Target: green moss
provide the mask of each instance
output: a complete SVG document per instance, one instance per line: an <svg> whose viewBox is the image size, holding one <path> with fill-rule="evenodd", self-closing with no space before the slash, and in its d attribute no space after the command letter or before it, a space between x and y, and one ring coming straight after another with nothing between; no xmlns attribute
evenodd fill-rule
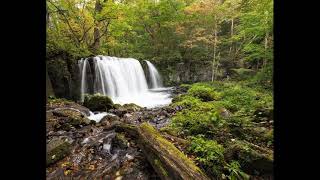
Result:
<svg viewBox="0 0 320 180"><path fill-rule="evenodd" d="M162 175L166 177L168 177L168 173L167 172L165 169L164 167L163 169L162 163L157 159L154 160L154 165L158 167L159 171L160 170Z"/></svg>
<svg viewBox="0 0 320 180"><path fill-rule="evenodd" d="M121 133L117 133L113 141L115 142L113 143L121 148L127 148L128 141L125 136L125 135Z"/></svg>
<svg viewBox="0 0 320 180"><path fill-rule="evenodd" d="M90 110L95 111L107 111L109 109L113 108L113 101L107 96L105 96L100 94L97 94L93 95L86 95L84 101L83 105L90 109Z"/></svg>
<svg viewBox="0 0 320 180"><path fill-rule="evenodd" d="M113 107L114 109L118 109L122 107L120 104L114 104Z"/></svg>
<svg viewBox="0 0 320 180"><path fill-rule="evenodd" d="M210 101L216 100L220 99L220 93L216 92L213 88L207 85L201 84L195 84L188 90L188 94L189 94L200 99L205 102Z"/></svg>

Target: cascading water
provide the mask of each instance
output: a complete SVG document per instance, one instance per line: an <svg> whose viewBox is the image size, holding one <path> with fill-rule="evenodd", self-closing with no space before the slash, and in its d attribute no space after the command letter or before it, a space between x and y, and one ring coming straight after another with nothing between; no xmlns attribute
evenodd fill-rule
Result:
<svg viewBox="0 0 320 180"><path fill-rule="evenodd" d="M148 89L147 81L142 67L139 61L135 59L131 58L121 58L106 56L97 56L93 58L94 76L94 80L93 87L94 93L99 93L104 95L108 95L115 103L123 104L128 103L134 103L141 106L149 108L169 104L171 101L170 94L166 92L155 92ZM91 68L90 67L89 59L83 59L79 61L79 65L81 76L81 100L83 101L85 92L88 93L88 79L86 73L88 72L87 68ZM154 75L154 79L151 78L151 81L156 85L153 87L161 87L162 83L158 72L154 66L149 62L147 61L150 73Z"/></svg>
<svg viewBox="0 0 320 180"><path fill-rule="evenodd" d="M161 88L163 85L162 86L162 81L161 77L159 73L155 67L152 63L146 60L146 64L147 62L150 77L152 86L153 89L157 88Z"/></svg>
<svg viewBox="0 0 320 180"><path fill-rule="evenodd" d="M86 59L81 59L79 62L79 67L81 75L81 99L82 103L84 99L84 94L87 93L87 82L86 73L87 75L86 71L88 68L86 67L90 64L89 63Z"/></svg>

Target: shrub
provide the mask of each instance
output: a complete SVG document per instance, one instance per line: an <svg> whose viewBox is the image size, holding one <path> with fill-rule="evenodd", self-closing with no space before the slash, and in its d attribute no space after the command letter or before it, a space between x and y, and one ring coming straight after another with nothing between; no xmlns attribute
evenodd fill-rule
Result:
<svg viewBox="0 0 320 180"><path fill-rule="evenodd" d="M208 172L213 174L216 176L221 176L223 170L224 158L223 153L224 155L224 150L223 146L217 143L216 141L212 140L207 140L203 138L204 137L199 135L195 137L191 137L191 142L188 148L188 151L196 155L196 160L200 162L205 168Z"/></svg>
<svg viewBox="0 0 320 180"><path fill-rule="evenodd" d="M188 90L188 94L189 94L200 99L205 102L209 101L218 100L220 98L220 94L214 91L212 87L210 87L202 85L194 85Z"/></svg>
<svg viewBox="0 0 320 180"><path fill-rule="evenodd" d="M248 175L245 173L240 169L240 165L239 162L235 161L230 162L232 163L226 165L225 167L228 171L229 172L228 179L233 180L241 179L245 180L249 180L249 175Z"/></svg>

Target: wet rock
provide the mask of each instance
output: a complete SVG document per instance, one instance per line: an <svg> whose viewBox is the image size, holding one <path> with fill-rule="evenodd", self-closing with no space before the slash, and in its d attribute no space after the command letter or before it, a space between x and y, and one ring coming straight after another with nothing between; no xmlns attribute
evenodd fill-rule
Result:
<svg viewBox="0 0 320 180"><path fill-rule="evenodd" d="M90 110L87 108L79 104L72 101L67 100L63 99L51 99L53 100L49 100L46 107L48 111L56 109L70 109L81 112L83 114L89 116L90 114Z"/></svg>
<svg viewBox="0 0 320 180"><path fill-rule="evenodd" d="M129 103L131 104L125 104L121 107L127 110L127 112L134 112L138 111L142 109L143 108L133 103Z"/></svg>
<svg viewBox="0 0 320 180"><path fill-rule="evenodd" d="M113 108L113 101L107 96L102 95L98 94L94 94L96 95L89 95L85 96L84 102L83 105L93 111L106 111Z"/></svg>
<svg viewBox="0 0 320 180"><path fill-rule="evenodd" d="M121 119L117 116L115 115L111 115L109 114L105 116L100 120L100 122L96 124L99 126L104 126L108 127L110 126L115 122L120 120Z"/></svg>
<svg viewBox="0 0 320 180"><path fill-rule="evenodd" d="M51 111L51 114L49 112L47 117L49 118L46 120L50 122L48 123L47 124L47 130L49 130L53 129L56 131L60 130L64 130L69 131L76 128L80 128L83 126L90 124L90 120L84 115L81 112L70 109L58 109Z"/></svg>

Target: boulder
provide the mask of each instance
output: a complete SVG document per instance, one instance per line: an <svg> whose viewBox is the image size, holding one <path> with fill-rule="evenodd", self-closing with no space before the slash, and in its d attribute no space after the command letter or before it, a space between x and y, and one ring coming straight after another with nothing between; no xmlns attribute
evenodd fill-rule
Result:
<svg viewBox="0 0 320 180"><path fill-rule="evenodd" d="M102 95L98 94L94 94L96 95L86 95L84 101L83 105L88 108L92 111L108 111L108 110L113 108L113 101L107 96Z"/></svg>
<svg viewBox="0 0 320 180"><path fill-rule="evenodd" d="M113 106L113 109L109 110L109 112L114 114L120 117L123 117L125 114L139 111L143 109L143 108L133 103L129 103L131 104L125 104L121 106L122 105L116 104Z"/></svg>
<svg viewBox="0 0 320 180"><path fill-rule="evenodd" d="M73 109L57 109L55 110L47 112L47 131L51 131L52 130L56 131L61 130L69 131L74 128L80 128L83 126L88 125L90 124L90 120L83 114L80 112Z"/></svg>
<svg viewBox="0 0 320 180"><path fill-rule="evenodd" d="M115 122L120 120L121 119L117 116L115 115L111 115L109 114L105 116L100 120L100 122L96 124L99 126L108 126L106 127L110 126Z"/></svg>
<svg viewBox="0 0 320 180"><path fill-rule="evenodd" d="M78 111L85 115L89 116L90 114L90 110L87 108L79 104L69 100L64 99L60 99L54 98L53 99L49 99L47 105L46 104L47 110L48 111L49 111L57 109L72 109L76 111Z"/></svg>

